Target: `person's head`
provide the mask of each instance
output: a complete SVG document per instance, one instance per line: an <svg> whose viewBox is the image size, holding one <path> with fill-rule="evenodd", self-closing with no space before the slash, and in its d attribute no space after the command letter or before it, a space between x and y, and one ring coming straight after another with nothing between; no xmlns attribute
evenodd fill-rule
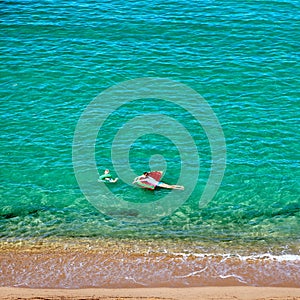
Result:
<svg viewBox="0 0 300 300"><path fill-rule="evenodd" d="M144 172L143 175L147 177L149 174L148 172Z"/></svg>
<svg viewBox="0 0 300 300"><path fill-rule="evenodd" d="M104 173L107 174L110 172L109 169L106 169Z"/></svg>

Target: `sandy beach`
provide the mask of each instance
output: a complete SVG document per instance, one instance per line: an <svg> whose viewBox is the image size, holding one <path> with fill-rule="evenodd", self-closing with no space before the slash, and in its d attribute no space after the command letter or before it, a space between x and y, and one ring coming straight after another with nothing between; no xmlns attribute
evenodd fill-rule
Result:
<svg viewBox="0 0 300 300"><path fill-rule="evenodd" d="M233 255L183 253L180 249L176 251L164 244L164 248L169 250L165 253L153 243L151 245L140 243L133 245L131 241L115 242L107 240L92 243L83 241L79 242L71 241L59 242L25 243L18 245L11 243L2 243L0 254L0 286L39 289L61 289L68 290L74 289L99 288L106 289L161 288L165 287L176 288L238 286L278 287L283 288L299 288L299 257L291 257L253 256L245 257Z"/></svg>
<svg viewBox="0 0 300 300"><path fill-rule="evenodd" d="M0 290L0 299L5 300L66 300L70 299L77 300L95 300L99 299L104 300L156 300L160 299L177 300L218 300L235 300L239 299L244 300L300 300L300 289L296 288L244 287L212 287L190 288L150 288L128 289L38 289L12 288L2 287Z"/></svg>

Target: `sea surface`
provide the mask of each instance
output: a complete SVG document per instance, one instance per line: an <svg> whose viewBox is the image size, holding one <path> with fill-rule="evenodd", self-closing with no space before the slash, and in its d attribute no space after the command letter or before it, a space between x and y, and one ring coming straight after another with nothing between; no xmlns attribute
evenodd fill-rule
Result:
<svg viewBox="0 0 300 300"><path fill-rule="evenodd" d="M232 284L280 286L300 286L300 183L299 165L300 153L299 66L300 32L299 28L300 4L297 0L222 1L159 1L24 1L17 0L0 2L1 99L0 186L0 282L0 286L57 287L195 286ZM144 134L140 136L133 130L127 130L126 135L132 139L128 152L129 165L133 173L139 175L151 169L164 170L163 181L172 184L179 183L187 186L187 192L173 191L174 198L185 197L179 206L154 221L143 220L132 210L103 211L88 200L77 182L73 164L74 137L79 119L94 98L99 100L101 110L101 93L114 86L139 78L163 78L185 85L202 96L213 111L224 133L226 164L223 179L214 196L207 204L199 207L199 201L209 177L213 160L211 149L213 142L194 116L171 100L147 98L126 103L109 114L98 134L94 149L97 172L101 174L108 167L113 177L120 177L117 171L126 161L119 160L117 169L111 156L113 141L119 131L135 117L143 117ZM120 178L118 182L107 186L108 192L97 199L109 202L116 195L132 206L145 203L161 204L170 191L159 188L153 192L137 188ZM190 144L171 139L163 130L162 114L182 125L196 146L196 153L190 154ZM186 154L186 171L182 176L182 154ZM157 123L149 122L146 114L157 115ZM193 155L199 160L200 169L195 168ZM194 180L197 184L191 189L188 184ZM102 107L110 107L107 100ZM186 95L187 104L191 99Z"/></svg>

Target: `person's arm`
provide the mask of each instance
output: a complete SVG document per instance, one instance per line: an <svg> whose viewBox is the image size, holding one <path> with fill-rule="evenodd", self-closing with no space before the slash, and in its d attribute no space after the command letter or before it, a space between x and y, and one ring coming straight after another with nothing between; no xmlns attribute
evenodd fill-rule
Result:
<svg viewBox="0 0 300 300"><path fill-rule="evenodd" d="M135 178L133 182L133 184L134 184L139 181L140 181L140 177L142 176L139 176Z"/></svg>
<svg viewBox="0 0 300 300"><path fill-rule="evenodd" d="M133 182L133 184L139 181L142 182L146 180L146 177L143 175L136 177Z"/></svg>

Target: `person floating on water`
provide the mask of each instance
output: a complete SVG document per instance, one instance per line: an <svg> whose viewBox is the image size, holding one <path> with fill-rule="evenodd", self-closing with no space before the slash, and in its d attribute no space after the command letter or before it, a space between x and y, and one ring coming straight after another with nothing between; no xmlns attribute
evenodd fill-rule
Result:
<svg viewBox="0 0 300 300"><path fill-rule="evenodd" d="M144 172L143 175L140 176L135 178L133 182L133 184L140 182L142 183L145 182L145 183L149 183L155 187L165 188L167 189L171 189L184 190L184 186L178 185L170 185L160 181L155 180L157 179L152 178L150 173L148 172Z"/></svg>
<svg viewBox="0 0 300 300"><path fill-rule="evenodd" d="M103 172L105 173L103 174L99 177L98 182L105 182L105 181L109 182L114 183L118 181L118 178L113 179L111 174L110 173L109 169L107 169Z"/></svg>

